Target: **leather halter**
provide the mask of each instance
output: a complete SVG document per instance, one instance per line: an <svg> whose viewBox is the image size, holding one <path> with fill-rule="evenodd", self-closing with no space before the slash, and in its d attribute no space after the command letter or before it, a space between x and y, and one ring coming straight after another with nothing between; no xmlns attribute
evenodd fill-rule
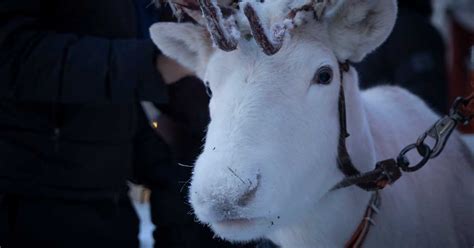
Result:
<svg viewBox="0 0 474 248"><path fill-rule="evenodd" d="M379 212L380 200L380 195L378 191L375 191L372 195L362 220L353 234L349 240L345 245L345 248L356 248L361 247L367 236L370 226L375 225L374 216Z"/></svg>
<svg viewBox="0 0 474 248"><path fill-rule="evenodd" d="M350 135L347 129L347 122L346 105L344 89L343 82L343 74L349 71L351 65L347 62L339 64L340 74L340 80L341 82L340 87L338 107L339 108L340 130L338 150L338 167L341 171L347 178L356 177L361 174L359 170L355 167L352 161L347 149L346 140ZM374 183L357 183L356 185L361 188L367 191L371 191L379 187Z"/></svg>
<svg viewBox="0 0 474 248"><path fill-rule="evenodd" d="M347 129L347 117L343 78L343 74L349 71L350 67L349 62L339 64L340 74L340 87L338 107L339 108L340 130L338 152L338 167L346 177L356 177L361 174L357 168L354 165L348 152L346 141L350 135ZM375 224L373 219L374 215L378 213L378 208L380 204L380 195L377 190L373 192L363 218L361 222L345 246L347 248L353 248L360 247L364 241L368 233L370 226ZM379 187L376 183L358 183L355 185L365 190L370 191Z"/></svg>

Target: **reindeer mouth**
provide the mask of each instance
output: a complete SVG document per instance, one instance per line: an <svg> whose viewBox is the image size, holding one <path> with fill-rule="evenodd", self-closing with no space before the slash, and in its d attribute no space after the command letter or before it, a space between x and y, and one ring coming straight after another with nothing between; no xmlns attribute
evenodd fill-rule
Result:
<svg viewBox="0 0 474 248"><path fill-rule="evenodd" d="M260 218L246 218L226 219L221 221L215 222L210 224L210 226L217 235L227 240L238 241L246 241L260 238L264 236L270 229L275 224L268 218L258 217Z"/></svg>
<svg viewBox="0 0 474 248"><path fill-rule="evenodd" d="M228 219L216 222L215 225L225 228L242 228L254 225L264 220L264 218L238 218L236 219Z"/></svg>

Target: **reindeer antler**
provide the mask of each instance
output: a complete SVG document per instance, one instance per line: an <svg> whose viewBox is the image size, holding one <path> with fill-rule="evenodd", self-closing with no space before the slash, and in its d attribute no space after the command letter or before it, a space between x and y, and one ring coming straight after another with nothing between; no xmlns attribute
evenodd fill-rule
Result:
<svg viewBox="0 0 474 248"><path fill-rule="evenodd" d="M268 31L266 27L263 25L261 20L256 11L250 3L247 3L244 8L244 13L248 19L252 33L256 41L263 49L264 53L271 56L277 53L281 48L283 44L284 38L286 34L287 28L286 26L277 26L272 30ZM267 36L269 33L270 37Z"/></svg>
<svg viewBox="0 0 474 248"><path fill-rule="evenodd" d="M307 3L295 8L291 8L285 19L280 23L275 24L269 28L264 25L251 3L247 2L244 7L244 13L249 22L252 33L256 41L262 48L265 54L270 56L275 54L280 50L283 45L284 39L287 33L291 30L303 23L303 20L297 20L297 17L300 12L313 12L315 20L320 20L324 14L328 3L332 0L312 0Z"/></svg>
<svg viewBox="0 0 474 248"><path fill-rule="evenodd" d="M225 9L231 12L227 17L224 17L221 9L214 0L199 0L199 4L202 12L207 24L208 29L214 42L221 50L228 51L232 51L236 49L238 44L238 41L240 37L240 33L237 27L237 24L235 20L231 9Z"/></svg>
<svg viewBox="0 0 474 248"><path fill-rule="evenodd" d="M254 7L254 3L248 2L244 2L243 11L249 22L252 33L256 41L262 48L265 54L270 56L276 54L282 47L287 34L291 30L305 22L304 18L299 18L298 14L302 12L313 12L315 20L320 20L324 14L327 6L336 0L308 0L296 7L290 7L287 15L282 22L277 23L268 28L262 21ZM235 8L226 7L220 8L216 0L166 0L177 9L187 13L194 12L200 8L204 18L204 22L198 21L203 24L205 23L215 45L225 51L233 51L237 48L240 37L240 33L234 16L235 12ZM239 0L222 0L226 6L233 6L238 5Z"/></svg>

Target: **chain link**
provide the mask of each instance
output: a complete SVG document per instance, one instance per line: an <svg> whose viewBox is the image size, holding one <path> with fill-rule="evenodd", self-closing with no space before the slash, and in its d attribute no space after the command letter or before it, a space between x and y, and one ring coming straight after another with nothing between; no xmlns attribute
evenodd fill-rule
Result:
<svg viewBox="0 0 474 248"><path fill-rule="evenodd" d="M459 124L467 125L471 121L473 117L472 113L466 116L466 114L461 112L461 108L469 105L474 99L472 98L465 98L459 97L454 103L450 110L449 115L444 117L439 120L429 129L418 138L417 142L406 147L402 150L397 158L398 165L404 172L413 172L418 170L425 166L430 160L436 158L441 154L453 132ZM415 149L422 158L420 162L413 166L407 157L407 153ZM429 146L426 142L428 138L434 140L434 146Z"/></svg>
<svg viewBox="0 0 474 248"><path fill-rule="evenodd" d="M370 191L380 190L392 184L402 176L402 172L414 172L419 170L425 166L430 160L435 158L442 153L450 137L459 124L467 125L474 117L474 113L471 106L474 102L474 95L467 98L458 98L453 105L448 115L440 119L429 129L421 135L415 143L409 145L402 150L396 159L390 159L378 162L374 170L361 174L345 178L333 187L331 191L355 185L363 185L363 189ZM416 151L421 158L419 162L413 165L408 158L407 154L412 151ZM426 143L428 139L434 140L434 145L431 146Z"/></svg>

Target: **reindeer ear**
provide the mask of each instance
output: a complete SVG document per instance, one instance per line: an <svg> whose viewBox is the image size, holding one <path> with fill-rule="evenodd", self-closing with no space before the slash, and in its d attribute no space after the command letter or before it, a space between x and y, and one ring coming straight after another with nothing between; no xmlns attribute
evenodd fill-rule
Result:
<svg viewBox="0 0 474 248"><path fill-rule="evenodd" d="M335 4L330 8L328 8L326 18L328 22L329 37L337 58L341 61L346 61L359 62L369 53L373 51L385 41L391 32L395 24L397 12L397 7L396 0L332 0Z"/></svg>
<svg viewBox="0 0 474 248"><path fill-rule="evenodd" d="M198 77L203 78L209 58L213 50L210 38L206 29L200 26L190 23L156 23L150 27L150 32L152 40L165 55L176 60L178 63L195 72Z"/></svg>

